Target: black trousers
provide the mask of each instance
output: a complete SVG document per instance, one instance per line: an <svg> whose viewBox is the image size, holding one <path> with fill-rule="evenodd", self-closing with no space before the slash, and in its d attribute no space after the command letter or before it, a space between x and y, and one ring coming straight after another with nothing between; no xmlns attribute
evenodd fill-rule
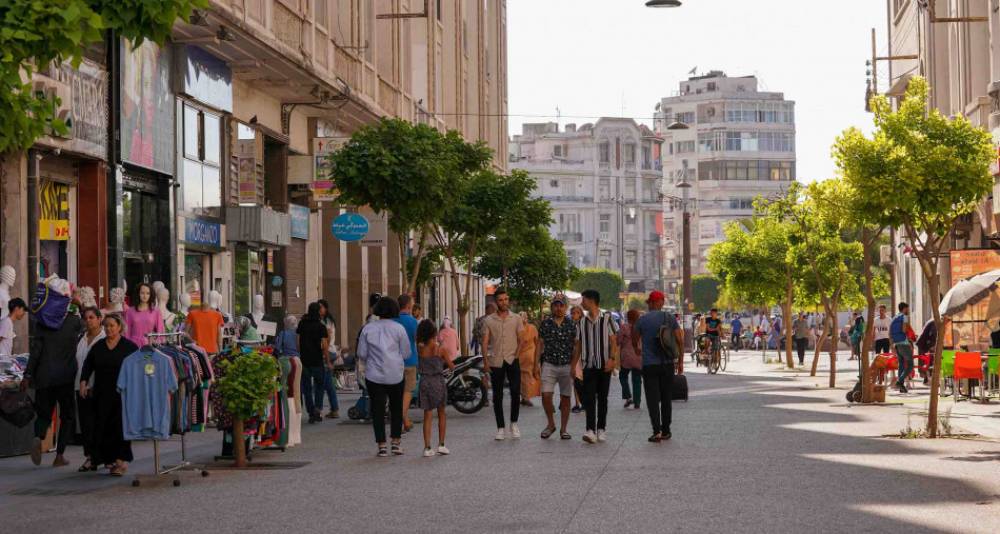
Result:
<svg viewBox="0 0 1000 534"><path fill-rule="evenodd" d="M490 377L492 389L492 399L495 418L498 429L506 427L502 403L505 381L509 384L510 404L510 422L514 423L518 422L520 402L520 362L516 359L511 363L504 362L501 367L490 367Z"/></svg>
<svg viewBox="0 0 1000 534"><path fill-rule="evenodd" d="M400 440L402 432L403 411L402 400L405 380L395 384L389 385L366 381L366 386L370 396L372 419L376 443L386 443L385 428L385 420L386 400L388 399L390 414L390 437L394 440Z"/></svg>
<svg viewBox="0 0 1000 534"><path fill-rule="evenodd" d="M606 424L608 401L608 395L611 378L611 374L606 372L602 369L583 369L583 404L586 414L586 430L591 431L602 430L606 429Z"/></svg>
<svg viewBox="0 0 1000 534"><path fill-rule="evenodd" d="M805 354L808 344L808 338L795 338L794 340L798 358L800 365L804 365Z"/></svg>
<svg viewBox="0 0 1000 534"><path fill-rule="evenodd" d="M652 427L653 433L670 433L672 418L672 390L674 375L674 364L665 365L649 365L643 367L643 378L647 399L647 407Z"/></svg>
<svg viewBox="0 0 1000 534"><path fill-rule="evenodd" d="M876 354L883 354L891 352L891 345L889 339L879 339L875 341L875 345L874 349Z"/></svg>
<svg viewBox="0 0 1000 534"><path fill-rule="evenodd" d="M84 451L84 455L89 459L94 454L93 445L94 423L94 410L91 397L81 397L77 391L76 397L77 407L77 417L79 422L81 442Z"/></svg>
<svg viewBox="0 0 1000 534"><path fill-rule="evenodd" d="M52 419L52 411L58 403L60 424L57 440L57 454L63 454L70 438L75 431L75 395L73 383L37 389L35 393L35 405L36 419L34 425L35 437L44 440Z"/></svg>

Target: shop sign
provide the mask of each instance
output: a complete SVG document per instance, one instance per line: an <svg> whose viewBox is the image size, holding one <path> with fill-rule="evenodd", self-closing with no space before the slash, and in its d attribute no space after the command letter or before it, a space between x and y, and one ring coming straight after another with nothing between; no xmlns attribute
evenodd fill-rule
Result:
<svg viewBox="0 0 1000 534"><path fill-rule="evenodd" d="M203 103L222 111L231 112L233 103L232 72L225 62L196 46L184 45L177 48L177 56L179 91Z"/></svg>
<svg viewBox="0 0 1000 534"><path fill-rule="evenodd" d="M69 131L66 137L52 140L53 145L72 152L83 154L102 160L107 159L107 71L97 63L84 59L76 69L70 62L57 63L53 62L48 68L35 75L35 79L44 83L47 89L53 90L63 100L55 113L68 123Z"/></svg>
<svg viewBox="0 0 1000 534"><path fill-rule="evenodd" d="M956 250L950 252L951 285L953 286L962 280L996 269L1000 269L1000 251L992 249L971 249L967 250Z"/></svg>
<svg viewBox="0 0 1000 534"><path fill-rule="evenodd" d="M334 182L330 178L332 167L329 160L330 155L345 144L350 139L347 137L313 138L314 175L311 186L314 202L336 201L337 195Z"/></svg>
<svg viewBox="0 0 1000 534"><path fill-rule="evenodd" d="M268 249L266 253L266 268L267 272L274 272L274 250Z"/></svg>
<svg viewBox="0 0 1000 534"><path fill-rule="evenodd" d="M283 306L283 291L271 291L271 307L279 308Z"/></svg>
<svg viewBox="0 0 1000 534"><path fill-rule="evenodd" d="M167 174L173 174L175 159L175 101L170 82L171 70L171 46L161 47L147 38L138 48L132 49L127 40L121 39L121 49L120 134L122 159L128 163Z"/></svg>
<svg viewBox="0 0 1000 534"><path fill-rule="evenodd" d="M331 222L331 231L334 237L342 241L349 242L354 242L362 240L369 233L369 221L364 215L357 213L342 213Z"/></svg>
<svg viewBox="0 0 1000 534"><path fill-rule="evenodd" d="M218 223L197 219L185 218L185 242L189 244L200 245L215 247L221 247L221 225Z"/></svg>
<svg viewBox="0 0 1000 534"><path fill-rule="evenodd" d="M255 204L257 200L256 160L254 157L238 157L238 176L239 192L238 196L240 204Z"/></svg>
<svg viewBox="0 0 1000 534"><path fill-rule="evenodd" d="M388 232L388 228L387 213L384 211L378 214L372 213L365 214L369 224L369 231L360 241L361 246L378 247L385 246L387 242Z"/></svg>
<svg viewBox="0 0 1000 534"><path fill-rule="evenodd" d="M48 241L69 241L69 204L68 200L69 186L51 181L43 181L39 189L40 216L39 221L39 240Z"/></svg>
<svg viewBox="0 0 1000 534"><path fill-rule="evenodd" d="M284 284L284 280L282 276L278 275L276 275L272 277L271 284L273 287L279 288Z"/></svg>
<svg viewBox="0 0 1000 534"><path fill-rule="evenodd" d="M309 223L310 211L308 207L290 204L289 209L291 228L291 238L309 239Z"/></svg>

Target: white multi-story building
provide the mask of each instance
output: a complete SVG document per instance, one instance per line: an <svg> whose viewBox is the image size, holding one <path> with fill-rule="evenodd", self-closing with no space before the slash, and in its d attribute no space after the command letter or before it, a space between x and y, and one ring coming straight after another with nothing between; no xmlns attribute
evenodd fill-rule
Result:
<svg viewBox="0 0 1000 534"><path fill-rule="evenodd" d="M660 278L662 219L660 150L662 141L647 127L627 118L602 118L593 124L567 124L562 132L557 123L524 124L521 135L513 136L509 154L511 168L525 170L538 181L536 195L548 199L553 207L552 235L563 242L571 263L578 267L602 267L621 272L631 291L643 291L661 287Z"/></svg>
<svg viewBox="0 0 1000 534"><path fill-rule="evenodd" d="M712 71L706 75L693 77L680 83L679 91L673 96L663 98L656 108L655 130L664 137L663 156L663 174L665 178L663 277L670 288L681 280L682 220L682 205L669 197L682 197L682 189L677 187L687 166L687 178L690 188L692 274L706 273L707 251L724 237L723 229L728 222L752 216L753 200L759 196L770 198L781 195L796 178L794 102L785 100L781 92L759 92L756 76L730 77L720 71ZM675 129L678 124L688 128Z"/></svg>

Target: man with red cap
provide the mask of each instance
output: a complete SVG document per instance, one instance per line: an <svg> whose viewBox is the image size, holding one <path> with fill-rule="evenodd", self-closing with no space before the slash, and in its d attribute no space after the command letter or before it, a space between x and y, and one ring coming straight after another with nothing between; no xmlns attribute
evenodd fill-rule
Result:
<svg viewBox="0 0 1000 534"><path fill-rule="evenodd" d="M641 347L643 380L647 399L647 407L651 422L653 432L648 441L657 443L671 438L672 402L672 387L675 371L679 374L683 374L683 359L679 348L684 346L684 334L675 318L662 310L665 300L664 294L659 291L652 291L647 299L648 311L635 323L633 341L637 352ZM666 344L661 340L660 332L665 326L667 330Z"/></svg>

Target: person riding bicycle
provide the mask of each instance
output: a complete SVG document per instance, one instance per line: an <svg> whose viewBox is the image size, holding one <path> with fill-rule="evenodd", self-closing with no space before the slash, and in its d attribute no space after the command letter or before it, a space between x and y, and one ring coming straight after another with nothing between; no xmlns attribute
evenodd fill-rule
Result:
<svg viewBox="0 0 1000 534"><path fill-rule="evenodd" d="M714 308L710 310L710 315L704 320L705 328L705 333L709 338L712 344L713 355L720 350L721 346L722 324L722 319L719 318L717 309Z"/></svg>

